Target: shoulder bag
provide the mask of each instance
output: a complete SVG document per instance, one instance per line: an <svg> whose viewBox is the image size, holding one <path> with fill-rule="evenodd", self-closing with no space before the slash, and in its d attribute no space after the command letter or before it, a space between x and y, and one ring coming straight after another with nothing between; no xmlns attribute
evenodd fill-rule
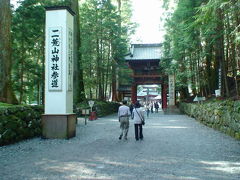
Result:
<svg viewBox="0 0 240 180"><path fill-rule="evenodd" d="M145 125L145 122L143 117L139 115L139 114L136 108L135 107L135 111L136 111L138 115L141 120L141 124L144 125Z"/></svg>

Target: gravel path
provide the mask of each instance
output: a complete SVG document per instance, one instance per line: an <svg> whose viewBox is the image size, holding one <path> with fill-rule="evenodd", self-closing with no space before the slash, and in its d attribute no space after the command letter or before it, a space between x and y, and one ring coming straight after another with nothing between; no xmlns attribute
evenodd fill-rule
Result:
<svg viewBox="0 0 240 180"><path fill-rule="evenodd" d="M36 180L40 179L55 180L64 179L69 180L85 179L106 180L110 179L119 180L150 180L176 180L180 179L187 180L240 180L240 142L235 140L228 136L209 128L190 118L184 115L174 114L165 115L161 112L157 114L150 114L143 129L144 137L144 141L135 141L134 134L133 123L130 124L129 136L127 141L123 140L118 140L119 134L119 125L116 114L88 122L86 126L82 120L77 126L77 136L69 140L44 140L39 138L23 141L19 143L7 146L0 147L0 180Z"/></svg>

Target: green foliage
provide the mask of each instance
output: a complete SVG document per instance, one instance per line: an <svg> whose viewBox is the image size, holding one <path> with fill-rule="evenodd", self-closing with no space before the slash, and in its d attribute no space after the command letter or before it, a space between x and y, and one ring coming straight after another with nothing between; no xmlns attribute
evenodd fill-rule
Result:
<svg viewBox="0 0 240 180"><path fill-rule="evenodd" d="M33 101L40 101L39 95L42 90L41 88L44 82L43 80L44 52L44 33L45 15L45 11L44 6L46 5L46 1L45 3L39 0L35 1L31 0L26 0L21 2L21 4L16 10L13 14L12 22L13 52L13 60L14 58L13 67L13 75L14 89L20 103L30 103Z"/></svg>
<svg viewBox="0 0 240 180"><path fill-rule="evenodd" d="M93 107L93 111L96 111L98 117L101 117L112 114L117 112L120 105L119 103L103 101L99 100L94 100L94 102L95 102ZM75 113L79 116L83 116L81 112L82 109L90 109L88 102L88 100L86 100L76 105L76 107L74 109Z"/></svg>
<svg viewBox="0 0 240 180"><path fill-rule="evenodd" d="M95 110L96 110L98 116L101 117L112 114L117 112L120 105L120 104L113 102L103 102L97 101L95 106Z"/></svg>
<svg viewBox="0 0 240 180"><path fill-rule="evenodd" d="M236 67L236 64L239 63L236 57L239 52L238 45L236 44L238 36L240 22L239 18L238 4L236 0L228 1L230 0L182 0L177 2L177 6L171 17L167 20L166 27L168 33L166 35L164 45L164 52L165 60L162 61L162 65L166 68L168 73L176 72L178 89L180 89L180 93L187 92L189 95L188 88L189 86L192 91L192 95L201 94L201 96L211 96L218 87L218 70L221 69L222 73L222 78L220 79L222 86L221 88L223 96L235 95L239 95L238 84L240 82L235 81L235 84L227 82L230 79L236 78L239 71ZM169 58L177 62L173 64L169 62ZM165 0L165 5L167 5L169 1Z"/></svg>
<svg viewBox="0 0 240 180"><path fill-rule="evenodd" d="M12 143L14 143L21 140L33 137L38 136L41 134L41 116L43 112L43 107L41 106L26 106L20 105L16 106L12 105L13 106L0 106L0 146Z"/></svg>
<svg viewBox="0 0 240 180"><path fill-rule="evenodd" d="M183 0L178 2L178 5L171 18L171 19L167 20L166 28L168 33L165 38L164 47L164 54L165 58L162 62L162 66L165 68L168 73L174 73L178 76L176 77L177 83L177 89L186 89L191 82L190 79L196 76L196 71L192 67L193 64L197 64L198 57L194 57L196 53L195 51L199 48L200 44L199 39L199 29L191 25L194 21L194 16L197 10L195 9L200 5L200 1Z"/></svg>
<svg viewBox="0 0 240 180"><path fill-rule="evenodd" d="M45 41L45 6L62 5L70 5L72 1L68 0L62 0L56 1L48 0L44 1L40 0L23 0L18 8L13 12L12 23L12 36L13 44L12 42L13 56L13 67L12 71L13 87L20 103L30 103L34 102L38 104L43 104L44 77Z"/></svg>
<svg viewBox="0 0 240 180"><path fill-rule="evenodd" d="M0 102L0 107L8 107L13 105L11 104L9 104Z"/></svg>
<svg viewBox="0 0 240 180"><path fill-rule="evenodd" d="M127 51L129 33L132 32L133 27L131 23L129 23L130 16L125 12L129 12L129 9L123 8L121 10L121 14L113 4L108 0L88 0L81 4L80 9L80 15L81 47L82 61L84 77L84 83L87 97L92 98L107 99L107 93L110 94L110 87L112 82L112 78L116 72L116 62L118 64L117 66L122 67L123 62L123 58ZM127 2L123 2L123 7L126 7Z"/></svg>
<svg viewBox="0 0 240 180"><path fill-rule="evenodd" d="M134 25L130 23L131 10L129 1L122 1L122 6L118 8L115 0L115 5L109 0L87 0L85 1L80 1L81 5L80 11L75 13L80 13L80 41L81 47L79 51L82 56L78 58L79 63L77 68L83 70L84 81L87 91L87 96L91 98L94 97L108 100L111 92L112 77L116 72L116 66L122 66L123 57L126 53L127 49L129 34L133 32ZM45 41L44 36L45 32L45 6L51 6L60 5L69 6L76 5L75 1L71 0L61 0L57 1L49 0L44 1L38 0L22 0L19 7L13 11L12 22L12 32L13 66L12 71L13 87L20 104L25 103L33 103L42 104L44 96L44 51ZM79 76L75 74L78 80L82 82ZM125 73L119 73L124 77ZM80 93L75 93L79 95Z"/></svg>

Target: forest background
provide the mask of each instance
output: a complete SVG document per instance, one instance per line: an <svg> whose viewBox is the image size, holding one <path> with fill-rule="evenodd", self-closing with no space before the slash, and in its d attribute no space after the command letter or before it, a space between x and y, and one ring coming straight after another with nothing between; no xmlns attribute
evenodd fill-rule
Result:
<svg viewBox="0 0 240 180"><path fill-rule="evenodd" d="M43 104L44 94L44 62L45 6L60 5L68 5L76 12L75 27L76 38L74 44L76 52L74 59L74 102L80 102L85 98L117 101L117 84L131 84L130 71L124 63L123 59L128 51L130 36L134 31L136 24L131 23L131 1L125 0L87 0L83 1L71 0L44 0L23 0L17 9L10 8L10 0L0 0L0 101L15 104L30 103ZM177 82L176 89L180 94L181 99L188 100L197 95L201 96L210 97L214 94L216 89L221 89L222 97L238 99L239 95L240 55L240 2L236 0L185 0L175 1L176 5L173 10L169 5L171 0L164 0L165 15L167 18L165 26L166 32L164 43L164 56L161 63L167 73L175 73Z"/></svg>

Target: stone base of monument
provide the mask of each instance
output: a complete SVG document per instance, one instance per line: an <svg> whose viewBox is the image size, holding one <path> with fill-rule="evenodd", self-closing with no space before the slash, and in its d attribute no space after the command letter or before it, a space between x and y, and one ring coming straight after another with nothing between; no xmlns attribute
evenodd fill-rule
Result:
<svg viewBox="0 0 240 180"><path fill-rule="evenodd" d="M76 136L76 124L77 118L76 114L62 114L64 115L58 114L43 114L42 117L42 138L46 138L50 139L53 138L68 139Z"/></svg>

